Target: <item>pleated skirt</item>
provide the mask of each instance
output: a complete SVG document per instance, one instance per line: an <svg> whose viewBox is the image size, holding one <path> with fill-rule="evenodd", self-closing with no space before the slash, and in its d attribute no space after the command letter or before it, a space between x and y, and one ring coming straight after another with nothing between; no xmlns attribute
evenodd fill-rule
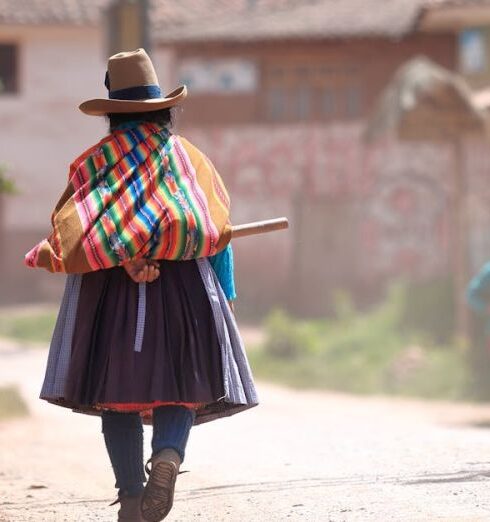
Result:
<svg viewBox="0 0 490 522"><path fill-rule="evenodd" d="M97 414L104 410L139 411L146 421L151 421L151 408L165 404L183 404L196 410L196 424L222 417L250 408L258 403L254 382L235 320L213 270L206 258L194 261L161 261L160 276L156 281L146 284L135 284L121 267L80 275L69 275L51 344L41 398L80 412Z"/></svg>

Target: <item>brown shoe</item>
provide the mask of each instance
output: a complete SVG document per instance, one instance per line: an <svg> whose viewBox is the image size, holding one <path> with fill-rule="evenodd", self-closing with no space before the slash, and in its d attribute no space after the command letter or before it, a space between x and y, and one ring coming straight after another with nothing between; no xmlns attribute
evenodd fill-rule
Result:
<svg viewBox="0 0 490 522"><path fill-rule="evenodd" d="M138 496L121 496L115 503L119 502L121 506L118 512L118 522L144 522L141 512L141 506L142 492Z"/></svg>
<svg viewBox="0 0 490 522"><path fill-rule="evenodd" d="M158 522L164 519L169 513L173 504L175 483L179 470L181 461L177 452L172 449L165 449L150 459L151 465L151 471L148 470L148 463L146 468L149 475L148 483L145 488L141 502L141 506L142 520L148 522Z"/></svg>

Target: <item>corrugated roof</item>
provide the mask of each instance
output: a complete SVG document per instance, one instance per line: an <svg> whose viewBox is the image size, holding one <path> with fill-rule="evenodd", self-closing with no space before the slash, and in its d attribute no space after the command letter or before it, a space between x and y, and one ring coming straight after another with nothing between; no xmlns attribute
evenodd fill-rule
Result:
<svg viewBox="0 0 490 522"><path fill-rule="evenodd" d="M206 20L198 20L179 26L167 25L163 17L161 24L156 24L156 39L166 42L188 41L238 41L307 38L340 38L356 36L377 36L400 37L412 30L422 8L427 4L427 0L312 0L308 1L282 2L280 6L272 7L273 2L269 2L265 5L258 5L231 14L215 15L211 23L205 23Z"/></svg>
<svg viewBox="0 0 490 522"><path fill-rule="evenodd" d="M0 0L0 24L35 24L39 25L48 24L67 24L86 25L98 23L101 19L102 11L114 0ZM245 13L251 9L257 10L281 8L287 5L293 5L307 2L310 0L151 0L152 21L155 26L161 28L170 26L193 24L203 20L211 20L218 16L231 16L241 13Z"/></svg>
<svg viewBox="0 0 490 522"><path fill-rule="evenodd" d="M447 7L454 6L458 7L459 6L484 5L490 5L490 0L429 0L427 3L428 7L435 7L440 6Z"/></svg>
<svg viewBox="0 0 490 522"><path fill-rule="evenodd" d="M101 13L104 7L108 4L110 0L0 0L0 24L17 25L92 25L97 23L100 19Z"/></svg>
<svg viewBox="0 0 490 522"><path fill-rule="evenodd" d="M401 37L415 29L421 13L428 8L450 5L490 5L490 0L152 0L151 17L155 39L162 42L239 41L308 38L337 38L371 36ZM74 25L92 25L100 22L103 10L112 0L0 0L0 24Z"/></svg>
<svg viewBox="0 0 490 522"><path fill-rule="evenodd" d="M490 6L490 0L228 0L181 0L177 2L160 2L154 0L153 18L156 39L161 42L242 41L285 39L305 39L363 37L375 36L399 38L417 29L421 16L428 10L440 7Z"/></svg>

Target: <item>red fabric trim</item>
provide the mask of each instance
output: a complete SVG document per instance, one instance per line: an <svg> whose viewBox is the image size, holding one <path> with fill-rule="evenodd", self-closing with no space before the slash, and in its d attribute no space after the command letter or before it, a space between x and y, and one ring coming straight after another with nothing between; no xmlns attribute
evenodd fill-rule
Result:
<svg viewBox="0 0 490 522"><path fill-rule="evenodd" d="M151 413L151 410L155 408L160 406L164 406L177 405L185 407L189 409L197 409L203 405L202 403L190 403L170 402L157 401L149 403L102 403L95 405L99 409L110 410L122 412L132 412Z"/></svg>

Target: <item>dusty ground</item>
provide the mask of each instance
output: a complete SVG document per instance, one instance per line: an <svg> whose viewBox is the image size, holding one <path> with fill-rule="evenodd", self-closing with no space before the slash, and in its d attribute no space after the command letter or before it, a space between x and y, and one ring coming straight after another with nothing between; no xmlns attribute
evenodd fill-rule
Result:
<svg viewBox="0 0 490 522"><path fill-rule="evenodd" d="M192 471L179 477L175 507L168 521L377 521L490 521L490 428L490 407L484 407L375 398L360 398L328 393L298 392L258 383L263 405L246 413L197 428L192 432L185 469ZM46 350L23 348L0 341L0 385L21 381L22 393L30 400L31 417L0 424L0 521L44 522L57 521L113 521L117 508L107 506L114 496L113 480L104 448L98 419L81 416L36 400L43 373Z"/></svg>

